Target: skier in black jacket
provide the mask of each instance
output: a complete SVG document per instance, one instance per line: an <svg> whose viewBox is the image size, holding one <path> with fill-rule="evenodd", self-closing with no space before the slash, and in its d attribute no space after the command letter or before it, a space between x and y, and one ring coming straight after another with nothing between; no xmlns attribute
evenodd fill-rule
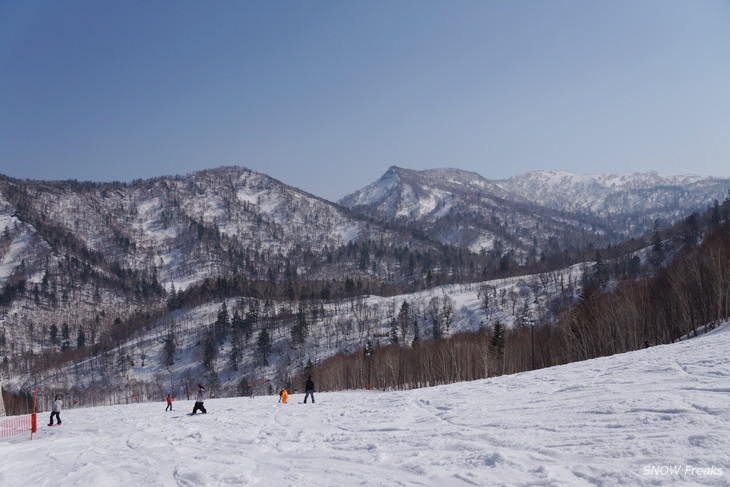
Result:
<svg viewBox="0 0 730 487"><path fill-rule="evenodd" d="M306 405L307 399L307 398L311 396L312 400L312 404L313 403L315 402L314 397L314 387L315 387L311 376L309 376L307 382L306 380L305 389L305 395L304 402Z"/></svg>
<svg viewBox="0 0 730 487"><path fill-rule="evenodd" d="M49 422L48 426L54 426L54 415L58 425L62 425L62 421L60 417L60 413L62 409L62 400L60 396L56 394Z"/></svg>
<svg viewBox="0 0 730 487"><path fill-rule="evenodd" d="M208 412L203 404L205 400L205 390L203 386L199 384L199 388L196 400L192 413L194 416L199 409L204 415Z"/></svg>

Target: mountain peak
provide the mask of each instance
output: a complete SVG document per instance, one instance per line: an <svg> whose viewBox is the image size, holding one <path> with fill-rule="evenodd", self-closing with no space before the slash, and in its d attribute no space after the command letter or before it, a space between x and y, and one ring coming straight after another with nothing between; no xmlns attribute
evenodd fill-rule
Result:
<svg viewBox="0 0 730 487"><path fill-rule="evenodd" d="M669 222L709 205L724 194L730 181L696 176L665 176L654 171L629 175L594 174L584 175L557 170L534 171L504 180L489 180L476 173L452 168L413 170L390 166L384 175L374 183L340 200L340 204L381 220L405 219L445 243L468 248L473 251L492 248L499 241L509 241L516 253L527 252L538 242L556 234L572 235L576 243L582 239L615 241L640 235L657 219ZM507 224L519 221L519 225Z"/></svg>

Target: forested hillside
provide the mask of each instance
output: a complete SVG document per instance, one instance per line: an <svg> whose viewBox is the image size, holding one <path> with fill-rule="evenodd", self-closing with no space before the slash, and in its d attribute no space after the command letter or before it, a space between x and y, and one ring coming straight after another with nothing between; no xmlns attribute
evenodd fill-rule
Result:
<svg viewBox="0 0 730 487"><path fill-rule="evenodd" d="M653 231L638 238L602 247L592 240L569 244L558 231L550 239L555 245L521 258L516 248L494 246L479 252L442 242L416 225L364 216L243 168L223 168L188 175L125 183L39 182L0 178L0 373L10 378L8 385L17 392L37 385L47 398L57 391L68 391L81 403L96 404L155 397L166 391L186 395L198 381L205 381L218 394L266 393L298 379L298 374L316 372L324 388L366 387L403 388L509 373L633 349L644 342L665 343L696 327L727 316L727 243L728 199L667 227L655 221Z"/></svg>

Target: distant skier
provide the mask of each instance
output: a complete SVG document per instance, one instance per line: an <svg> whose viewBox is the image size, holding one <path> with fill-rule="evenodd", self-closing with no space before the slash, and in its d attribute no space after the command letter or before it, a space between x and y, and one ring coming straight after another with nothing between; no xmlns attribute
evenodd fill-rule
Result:
<svg viewBox="0 0 730 487"><path fill-rule="evenodd" d="M315 387L311 376L309 376L305 384L305 397L303 402L306 404L308 399L306 398L311 397L312 401L312 403L315 403L314 395L314 389Z"/></svg>
<svg viewBox="0 0 730 487"><path fill-rule="evenodd" d="M650 346L651 346L649 341L648 340L644 340L643 344L644 348L650 348Z"/></svg>
<svg viewBox="0 0 730 487"><path fill-rule="evenodd" d="M203 386L199 384L199 389L197 395L196 402L192 414L196 414L199 409L203 414L208 413L203 404L205 400L205 390Z"/></svg>
<svg viewBox="0 0 730 487"><path fill-rule="evenodd" d="M166 411L172 411L172 398L170 394L168 394L166 399L167 403Z"/></svg>
<svg viewBox="0 0 730 487"><path fill-rule="evenodd" d="M62 409L62 400L60 396L56 394L48 426L54 426L54 415L56 418L58 426L62 424L60 417L60 413Z"/></svg>
<svg viewBox="0 0 730 487"><path fill-rule="evenodd" d="M288 398L288 393L286 389L284 388L282 388L280 392L280 396L279 401L280 402L284 404L287 404Z"/></svg>

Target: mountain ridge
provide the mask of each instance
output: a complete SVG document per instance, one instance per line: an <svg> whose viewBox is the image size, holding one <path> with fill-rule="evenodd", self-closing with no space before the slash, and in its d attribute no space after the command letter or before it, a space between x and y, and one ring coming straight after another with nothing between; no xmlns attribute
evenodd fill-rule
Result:
<svg viewBox="0 0 730 487"><path fill-rule="evenodd" d="M432 232L443 242L480 251L486 243L505 242L523 256L536 250L520 231L526 228L534 235L545 233L544 226L550 227L550 231L573 232L572 241L595 241L596 245L614 244L626 239L638 237L650 230L656 220L671 223L691 213L705 208L724 197L730 187L730 179L693 176L665 176L656 172L638 173L631 175L579 175L562 171L535 171L503 180L489 180L475 173L452 168L431 169L418 171L391 166L380 179L339 200L340 204L363 214L385 221L401 219L417 225L427 232ZM471 236L464 237L464 222L456 221L450 226L444 220L466 214L475 215L466 225ZM511 229L505 226L510 220L520 228ZM539 246L544 246L548 239L543 238ZM598 234L606 238L595 239Z"/></svg>

